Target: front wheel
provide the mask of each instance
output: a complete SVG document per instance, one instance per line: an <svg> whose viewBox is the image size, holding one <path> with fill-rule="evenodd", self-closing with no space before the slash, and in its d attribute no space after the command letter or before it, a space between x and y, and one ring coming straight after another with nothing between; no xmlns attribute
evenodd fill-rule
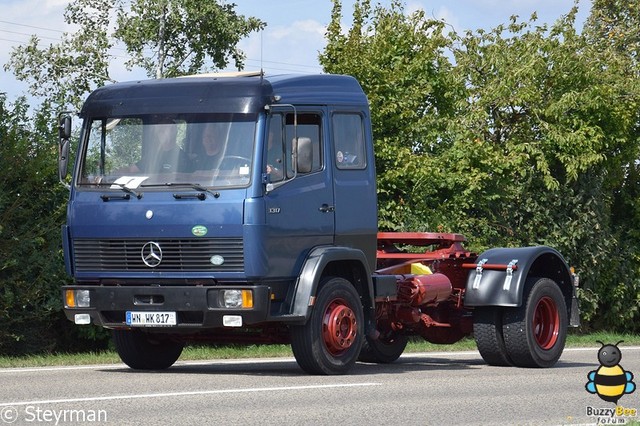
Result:
<svg viewBox="0 0 640 426"><path fill-rule="evenodd" d="M184 346L183 342L176 342L164 336L147 333L137 330L113 330L113 340L117 351L122 361L131 368L142 370L159 370L168 368L175 363L181 354Z"/></svg>
<svg viewBox="0 0 640 426"><path fill-rule="evenodd" d="M363 340L363 312L358 293L350 282L342 278L334 277L322 281L311 315L306 324L292 327L291 333L292 341L291 345L293 353L300 367L307 373L329 375L346 373L355 363L359 355Z"/></svg>
<svg viewBox="0 0 640 426"><path fill-rule="evenodd" d="M522 305L517 308L505 309L503 317L503 333L505 346L509 357L513 364L520 367L551 367L557 362L561 355L565 345L568 323L567 308L563 294L559 287L553 280L545 278L529 279L526 284Z"/></svg>

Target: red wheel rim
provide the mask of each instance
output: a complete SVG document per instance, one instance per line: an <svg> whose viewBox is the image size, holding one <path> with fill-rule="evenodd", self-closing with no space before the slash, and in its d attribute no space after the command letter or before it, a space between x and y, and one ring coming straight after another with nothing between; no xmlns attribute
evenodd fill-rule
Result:
<svg viewBox="0 0 640 426"><path fill-rule="evenodd" d="M356 316L354 312L343 299L336 299L329 304L326 309L323 320L323 338L328 351L333 355L338 355L349 349L355 340L357 332L357 327Z"/></svg>
<svg viewBox="0 0 640 426"><path fill-rule="evenodd" d="M560 319L558 310L553 299L545 296L541 299L538 302L535 309L533 321L533 329L534 337L539 347L545 350L551 349L557 342L560 326Z"/></svg>

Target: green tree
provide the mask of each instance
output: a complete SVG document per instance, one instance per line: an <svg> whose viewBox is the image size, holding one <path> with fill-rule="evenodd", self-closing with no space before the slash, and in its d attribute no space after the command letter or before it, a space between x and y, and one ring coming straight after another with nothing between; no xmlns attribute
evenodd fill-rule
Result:
<svg viewBox="0 0 640 426"><path fill-rule="evenodd" d="M5 97L0 97L0 155L4 168L0 176L0 354L15 354L52 349L58 347L60 342L60 325L63 320L61 310L60 287L67 279L64 269L60 244L60 225L64 218L67 192L57 181L55 158L57 153L49 120L49 107L46 103L31 119L28 113L28 106L24 98L20 98L13 104L7 104Z"/></svg>
<svg viewBox="0 0 640 426"><path fill-rule="evenodd" d="M470 238L470 247L479 250L492 246L549 245L558 248L579 271L587 288L583 293L586 318L601 326L637 329L632 320L638 316L637 269L628 259L637 259L637 243L622 241L616 202L623 191L628 201L632 200L628 186L636 188L637 166L637 83L613 47L604 49L575 28L576 7L550 26L538 23L535 14L527 21L512 20L493 29L443 35L443 24L424 18L422 12L406 14L401 2L393 2L389 8L371 8L368 0L356 2L352 28L344 34L340 29L341 1L335 0L332 20L327 32L328 44L320 59L326 71L351 74L359 78L371 103L379 178L380 223L384 228L462 232Z"/></svg>
<svg viewBox="0 0 640 426"><path fill-rule="evenodd" d="M13 71L18 79L29 83L29 90L32 95L50 100L64 108L71 104L78 108L83 97L93 89L113 80L109 71L116 59L115 49L123 45L131 57L125 64L130 68L139 66L146 70L150 77L159 78L176 76L200 71L207 67L215 69L226 67L231 57L239 70L243 67L243 54L237 47L238 41L253 31L261 30L265 24L256 18L237 15L232 4L191 0L75 0L65 8L65 21L70 25L78 27L78 31L63 34L60 43L42 47L38 38L33 36L28 45L15 47L4 69Z"/></svg>
<svg viewBox="0 0 640 426"><path fill-rule="evenodd" d="M640 16L637 3L618 0L594 0L590 15L584 29L586 40L591 49L598 54L595 58L600 68L614 74L619 78L604 81L605 86L617 92L616 108L626 113L625 118L610 122L606 131L616 138L618 151L609 156L618 163L617 169L609 168L610 179L616 183L605 189L612 204L610 223L615 233L612 256L606 257L609 269L588 291L598 309L593 318L600 324L622 323L626 329L638 330L637 319L640 315L640 268L637 263L640 258L640 166L640 110L639 106L640 96Z"/></svg>
<svg viewBox="0 0 640 426"><path fill-rule="evenodd" d="M640 39L638 35L638 29L640 25L640 14L638 10L638 4L632 1L618 0L593 0L591 13L585 26L585 32L589 41L600 48L607 47L618 53L617 59L630 59L628 72L637 72L640 58Z"/></svg>
<svg viewBox="0 0 640 426"><path fill-rule="evenodd" d="M206 64L206 58L210 59L212 68L223 68L227 66L231 57L234 61L234 65L238 70L243 68L244 55L237 47L238 42L252 32L262 29L265 24L255 17L246 18L234 12L235 5L210 1L203 2L198 0L137 0L128 5L119 5L117 28L113 36L125 43L132 58L126 64L130 66L137 65L143 67L150 77L160 78L195 73L201 70ZM154 52L150 57L149 51Z"/></svg>
<svg viewBox="0 0 640 426"><path fill-rule="evenodd" d="M379 224L381 228L393 230L406 229L407 222L412 222L416 214L427 220L425 212L428 208L441 177L432 157L428 153L439 150L439 142L444 132L445 117L453 113L455 84L450 80L452 67L444 53L450 42L442 33L445 23L427 18L422 10L407 16L400 1L394 1L389 9L379 6L372 8L368 0L356 2L352 28L344 35L341 30L342 6L340 0L334 0L331 24L327 28L327 45L319 60L326 72L350 74L358 79L369 97L375 144L379 203ZM422 226L434 228L438 223L434 221Z"/></svg>
<svg viewBox="0 0 640 426"><path fill-rule="evenodd" d="M33 35L27 45L14 47L9 60L4 66L5 71L12 71L18 80L28 82L30 94L66 108L70 105L78 107L81 99L94 88L113 81L109 75L109 66L113 58L109 52L114 43L109 37L110 12L113 6L114 0L76 0L68 5L64 14L65 22L71 26L77 26L78 30L72 33L64 32L59 43L42 47L37 36Z"/></svg>

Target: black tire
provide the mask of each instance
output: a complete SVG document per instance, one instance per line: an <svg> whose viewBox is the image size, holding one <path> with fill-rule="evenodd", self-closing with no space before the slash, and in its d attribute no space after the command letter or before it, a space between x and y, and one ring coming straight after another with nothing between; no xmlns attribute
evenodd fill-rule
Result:
<svg viewBox="0 0 640 426"><path fill-rule="evenodd" d="M358 359L363 362L378 363L391 363L398 359L404 351L408 342L407 336L396 334L398 333L391 332L386 335L382 335L377 339L371 339L370 337L366 336Z"/></svg>
<svg viewBox="0 0 640 426"><path fill-rule="evenodd" d="M160 335L155 335L136 330L113 330L113 340L117 351L122 361L131 368L141 370L160 370L168 368L174 364L181 354L184 346L183 342L177 342Z"/></svg>
<svg viewBox="0 0 640 426"><path fill-rule="evenodd" d="M497 307L480 307L474 309L473 316L473 332L477 347L482 357L487 364L494 366L508 366L513 364L508 356L504 341L502 319L503 314L501 308Z"/></svg>
<svg viewBox="0 0 640 426"><path fill-rule="evenodd" d="M544 368L553 366L557 362L561 355L565 345L568 323L567 308L563 294L558 285L552 280L548 278L536 278L527 280L523 297L523 305L517 308L505 309L503 316L503 332L506 350L513 364L520 367L533 367Z"/></svg>
<svg viewBox="0 0 640 426"><path fill-rule="evenodd" d="M350 282L342 278L334 277L322 280L310 318L305 325L293 326L291 332L292 350L298 364L306 372L310 374L328 375L343 374L347 373L357 360L363 341L363 313L359 295Z"/></svg>

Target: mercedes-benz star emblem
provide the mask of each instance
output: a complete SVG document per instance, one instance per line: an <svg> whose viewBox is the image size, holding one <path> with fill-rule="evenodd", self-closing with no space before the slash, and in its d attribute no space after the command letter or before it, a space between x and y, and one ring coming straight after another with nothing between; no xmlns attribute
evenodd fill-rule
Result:
<svg viewBox="0 0 640 426"><path fill-rule="evenodd" d="M148 242L141 248L141 254L142 260L147 267L154 268L161 264L162 258L162 251L158 243L154 242Z"/></svg>

